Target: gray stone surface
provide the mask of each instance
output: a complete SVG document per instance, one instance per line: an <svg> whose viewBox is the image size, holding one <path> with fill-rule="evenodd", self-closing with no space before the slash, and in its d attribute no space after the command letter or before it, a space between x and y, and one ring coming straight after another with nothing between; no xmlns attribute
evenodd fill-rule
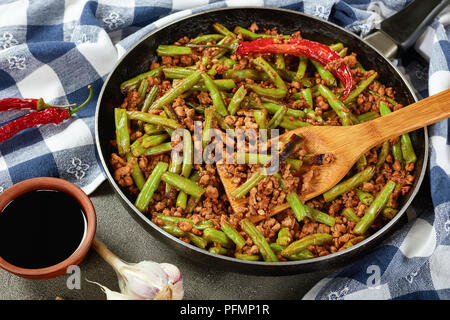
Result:
<svg viewBox="0 0 450 320"><path fill-rule="evenodd" d="M171 263L177 265L183 273L186 299L196 299L200 300L215 299L299 299L316 283L328 274L331 270L322 270L318 272L291 276L269 277L252 276L215 270L212 265L210 268L196 264L174 252L167 250L167 246L162 244L146 231L130 216L114 193L108 182L104 182L91 196L92 201L96 209L98 220L97 236L114 252L126 261L135 262L146 260ZM68 276L64 275L57 278L46 280L27 280L8 273L0 269L0 300L13 299L54 299L58 296L68 299L105 299L104 295L99 287L86 281L86 279L98 282L114 290L118 290L116 274L92 249L80 266L82 280L80 289L68 289L66 284Z"/></svg>

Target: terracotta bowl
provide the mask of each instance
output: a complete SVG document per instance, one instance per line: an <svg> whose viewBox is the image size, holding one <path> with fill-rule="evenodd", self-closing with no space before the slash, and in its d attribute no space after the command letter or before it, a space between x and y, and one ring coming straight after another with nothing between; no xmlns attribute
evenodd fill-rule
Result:
<svg viewBox="0 0 450 320"><path fill-rule="evenodd" d="M89 250L96 232L96 215L95 210L88 196L77 186L63 179L47 177L41 177L23 181L14 185L3 192L0 196L0 212L13 200L26 193L37 190L54 190L66 193L78 201L86 216L87 222L87 227L86 234L82 242L76 251L68 258L55 265L43 268L35 269L30 269L18 267L11 264L0 257L0 267L7 271L24 278L35 279L46 279L56 277L66 273L69 266L74 265L78 265L84 258Z"/></svg>

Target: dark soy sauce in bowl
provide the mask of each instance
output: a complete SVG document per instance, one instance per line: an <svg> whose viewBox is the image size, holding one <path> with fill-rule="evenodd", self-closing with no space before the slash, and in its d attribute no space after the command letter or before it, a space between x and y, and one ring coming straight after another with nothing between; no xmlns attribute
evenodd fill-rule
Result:
<svg viewBox="0 0 450 320"><path fill-rule="evenodd" d="M86 236L87 224L86 216L77 200L63 192L52 190L36 190L24 194L11 201L0 213L0 257L12 265L23 268L30 269L46 268L58 264L72 255L78 248Z"/></svg>

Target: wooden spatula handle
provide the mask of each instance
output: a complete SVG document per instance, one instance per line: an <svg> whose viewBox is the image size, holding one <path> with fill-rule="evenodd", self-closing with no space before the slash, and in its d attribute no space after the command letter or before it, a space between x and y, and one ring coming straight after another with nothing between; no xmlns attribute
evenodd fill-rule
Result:
<svg viewBox="0 0 450 320"><path fill-rule="evenodd" d="M366 123L354 127L365 126L370 131L372 136L376 136L377 141L380 143L384 141L432 124L450 117L450 89L447 90L419 101L415 103L389 114Z"/></svg>

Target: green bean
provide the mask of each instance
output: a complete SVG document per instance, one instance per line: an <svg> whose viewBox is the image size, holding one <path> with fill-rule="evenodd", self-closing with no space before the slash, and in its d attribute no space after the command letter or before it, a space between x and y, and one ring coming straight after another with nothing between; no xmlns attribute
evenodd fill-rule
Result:
<svg viewBox="0 0 450 320"><path fill-rule="evenodd" d="M382 213L383 217L389 220L392 220L398 212L398 210L393 208L388 207L384 207L386 208L383 208Z"/></svg>
<svg viewBox="0 0 450 320"><path fill-rule="evenodd" d="M235 253L235 258L242 260L252 261L256 261L260 260L260 256L258 255L251 255L239 253Z"/></svg>
<svg viewBox="0 0 450 320"><path fill-rule="evenodd" d="M182 207L180 208L186 209L187 207L188 196L184 191L180 191L177 197L176 204L177 207ZM194 172L189 178L190 181L197 182L200 178L198 172Z"/></svg>
<svg viewBox="0 0 450 320"><path fill-rule="evenodd" d="M266 113L261 110L254 110L253 112L255 121L258 126L259 129L267 129L267 118Z"/></svg>
<svg viewBox="0 0 450 320"><path fill-rule="evenodd" d="M185 129L183 131L183 162L181 171L181 175L187 178L190 176L193 165L193 143L191 134L189 130Z"/></svg>
<svg viewBox="0 0 450 320"><path fill-rule="evenodd" d="M270 64L261 57L257 57L257 58L253 60L253 63L261 68L270 78L274 82L276 89L263 88L256 85L248 85L253 91L260 95L266 96L270 96L276 98L284 98L287 92L287 87L283 80Z"/></svg>
<svg viewBox="0 0 450 320"><path fill-rule="evenodd" d="M416 157L409 137L409 133L402 135L397 143L393 144L392 148L392 152L395 160L398 160L403 168L405 161L403 151L408 155L410 161L416 161ZM392 112L389 108L384 101L380 101L379 105L379 109L382 116L384 116ZM404 145L402 138L406 144Z"/></svg>
<svg viewBox="0 0 450 320"><path fill-rule="evenodd" d="M141 154L138 155L148 156L152 156L162 154L168 152L170 152L172 149L171 142L166 142L168 143L163 143L159 145L145 149L144 148L145 151Z"/></svg>
<svg viewBox="0 0 450 320"><path fill-rule="evenodd" d="M144 122L153 124L154 125L159 125L164 127L168 127L173 129L177 129L182 127L178 122L172 119L169 119L162 116L144 112L136 111L127 111L127 114L130 119L135 120L140 120Z"/></svg>
<svg viewBox="0 0 450 320"><path fill-rule="evenodd" d="M309 123L298 120L290 120L289 117L285 116L280 124L280 128L281 127L288 130L294 130L294 129L307 126L312 126Z"/></svg>
<svg viewBox="0 0 450 320"><path fill-rule="evenodd" d="M209 92L214 106L219 114L223 116L227 116L228 115L228 111L223 100L217 87L209 76L203 73L202 75L201 75Z"/></svg>
<svg viewBox="0 0 450 320"><path fill-rule="evenodd" d="M357 117L358 121L361 123L373 120L379 117L380 115L379 116L378 112L372 111L365 113L358 116Z"/></svg>
<svg viewBox="0 0 450 320"><path fill-rule="evenodd" d="M170 137L168 134L164 133L164 134L155 135L145 136L142 141L142 147L144 148L148 148L154 146L159 145L165 141Z"/></svg>
<svg viewBox="0 0 450 320"><path fill-rule="evenodd" d="M156 98L159 92L159 87L155 85L150 89L144 100L143 105L140 111L143 112L148 112L149 108ZM141 129L144 125L144 123L142 121L138 121L138 128Z"/></svg>
<svg viewBox="0 0 450 320"><path fill-rule="evenodd" d="M276 69L285 69L286 65L285 64L284 55L280 53L274 55L275 57L275 63Z"/></svg>
<svg viewBox="0 0 450 320"><path fill-rule="evenodd" d="M171 160L169 166L168 171L174 173L178 174L181 172L182 158L179 152L172 152L171 156ZM173 188L168 184L166 184L165 189L165 191L166 195L170 195Z"/></svg>
<svg viewBox="0 0 450 320"><path fill-rule="evenodd" d="M116 138L118 153L122 156L130 152L130 137L128 129L128 121L126 109L116 108L114 110L115 122L115 126Z"/></svg>
<svg viewBox="0 0 450 320"><path fill-rule="evenodd" d="M156 51L159 56L169 56L184 55L188 55L192 54L192 52L191 48L182 46L166 45L159 45Z"/></svg>
<svg viewBox="0 0 450 320"><path fill-rule="evenodd" d="M270 35L266 34L258 34L251 31L242 27L238 26L236 28L235 26L234 33L236 34L240 34L242 35L244 39L250 40L254 40L262 38L276 38L277 36ZM284 38L288 38L291 36L287 35L285 35L281 37Z"/></svg>
<svg viewBox="0 0 450 320"><path fill-rule="evenodd" d="M338 184L323 194L324 200L328 202L334 199L340 195L350 191L356 188L364 183L368 181L372 178L376 171L374 166L370 166L356 174L350 178Z"/></svg>
<svg viewBox="0 0 450 320"><path fill-rule="evenodd" d="M411 140L409 134L405 134L401 135L401 145L402 155L404 160L406 164L413 163L417 162L417 158L413 148Z"/></svg>
<svg viewBox="0 0 450 320"><path fill-rule="evenodd" d="M221 115L215 110L213 110L213 115L216 120L219 127L223 129L224 130L233 129L235 128L231 125L225 122L225 118Z"/></svg>
<svg viewBox="0 0 450 320"><path fill-rule="evenodd" d="M342 215L346 218L351 222L355 222L355 223L359 222L361 218L356 215L355 211L351 208L347 208L343 210Z"/></svg>
<svg viewBox="0 0 450 320"><path fill-rule="evenodd" d="M363 168L367 166L367 159L365 155L363 155L357 160L356 164L356 168L359 169Z"/></svg>
<svg viewBox="0 0 450 320"><path fill-rule="evenodd" d="M289 257L294 256L311 245L322 245L325 243L332 242L333 236L329 234L323 233L316 233L304 237L299 240L295 241L282 251L281 255L289 259Z"/></svg>
<svg viewBox="0 0 450 320"><path fill-rule="evenodd" d="M145 98L146 92L149 84L147 80L145 79L143 79L140 84L138 90L139 95L142 101Z"/></svg>
<svg viewBox="0 0 450 320"><path fill-rule="evenodd" d="M329 46L329 48L337 52L338 52L344 49L344 47L343 43L339 42L334 44L333 44Z"/></svg>
<svg viewBox="0 0 450 320"><path fill-rule="evenodd" d="M299 63L296 74L296 78L298 79L302 79L305 75L305 74L307 67L308 62L308 58L304 56L300 56L299 59Z"/></svg>
<svg viewBox="0 0 450 320"><path fill-rule="evenodd" d="M269 77L265 72L264 72L252 69L246 69L236 70L230 69L225 72L223 76L225 79L228 78L245 80L246 79L251 79L255 81L264 81L270 78Z"/></svg>
<svg viewBox="0 0 450 320"><path fill-rule="evenodd" d="M326 99L332 108L336 113L342 120L342 124L345 125L352 125L353 123L349 112L342 110L346 108L344 104L339 98L335 96L333 92L324 86L319 84L318 88L320 95Z"/></svg>
<svg viewBox="0 0 450 320"><path fill-rule="evenodd" d="M196 71L194 70L182 67L169 67L171 68L167 68L163 69L163 72L166 78L169 79L184 79Z"/></svg>
<svg viewBox="0 0 450 320"><path fill-rule="evenodd" d="M243 197L254 187L261 181L265 178L267 177L267 173L265 169L266 168L262 168L256 172L245 182L237 188L231 192L231 196L232 196L236 199L240 199Z"/></svg>
<svg viewBox="0 0 450 320"><path fill-rule="evenodd" d="M295 254L289 256L288 259L291 260L295 261L299 260L303 260L310 259L315 257L315 255L308 250L306 249L304 249Z"/></svg>
<svg viewBox="0 0 450 320"><path fill-rule="evenodd" d="M356 88L352 90L344 101L344 104L348 104L352 101L356 99L375 79L378 75L378 74L379 73L375 72L374 73L364 80L359 83L356 87Z"/></svg>
<svg viewBox="0 0 450 320"><path fill-rule="evenodd" d="M346 47L344 48L338 52L339 56L342 58L346 56L348 52L348 48Z"/></svg>
<svg viewBox="0 0 450 320"><path fill-rule="evenodd" d="M152 197L154 193L157 189L161 180L162 175L166 172L168 168L168 164L164 162L158 162L157 164L148 178L138 196L135 202L136 207L139 211L144 212L150 202Z"/></svg>
<svg viewBox="0 0 450 320"><path fill-rule="evenodd" d="M147 78L150 77L160 77L164 68L164 66L163 66L156 68L141 74L131 79L124 82L120 85L120 91L123 93L136 89L137 89L142 80Z"/></svg>
<svg viewBox="0 0 450 320"><path fill-rule="evenodd" d="M232 50L232 49L236 43L237 45L237 39L235 35L227 34L229 35L227 35L217 43L218 44L216 45L229 47L229 49L224 48L220 48L219 51L219 53L212 58L214 59L218 59L225 55L225 54L228 51Z"/></svg>
<svg viewBox="0 0 450 320"><path fill-rule="evenodd" d="M194 182L184 177L174 173L168 172L166 172L162 175L161 180L185 192L186 193L195 197L201 197L205 191L202 187L198 185Z"/></svg>
<svg viewBox="0 0 450 320"><path fill-rule="evenodd" d="M188 218L170 216L166 216L162 214L159 214L156 216L166 224L178 224L178 222L182 221L191 223L192 227L196 229L203 230L206 228L210 228L214 225L213 224L210 220L203 220L196 224L194 224L192 220Z"/></svg>
<svg viewBox="0 0 450 320"><path fill-rule="evenodd" d="M161 226L162 229L173 236L178 237L182 237L186 235L186 233L182 231L175 225L170 224L166 224L166 225Z"/></svg>
<svg viewBox="0 0 450 320"><path fill-rule="evenodd" d="M374 200L374 196L371 194L358 189L357 191L357 195L360 201L365 205L370 206L371 204Z"/></svg>
<svg viewBox="0 0 450 320"><path fill-rule="evenodd" d="M145 183L145 178L138 164L136 162L132 164L132 168L133 170L131 174L132 178L139 190L143 190L142 189ZM131 161L133 157L131 153L127 153L127 162L129 162Z"/></svg>
<svg viewBox="0 0 450 320"><path fill-rule="evenodd" d="M223 39L224 35L220 34L205 34L207 35L202 35L195 38L190 41L190 43L195 44L199 44L205 42L209 42L218 41L222 39Z"/></svg>
<svg viewBox="0 0 450 320"><path fill-rule="evenodd" d="M202 249L205 249L208 243L205 239L190 232L187 232L187 236L194 245Z"/></svg>
<svg viewBox="0 0 450 320"><path fill-rule="evenodd" d="M389 152L390 146L389 141L385 141L384 143L383 141L382 147L378 156L376 167L377 168L381 167L384 163Z"/></svg>
<svg viewBox="0 0 450 320"><path fill-rule="evenodd" d="M396 143L392 145L392 153L394 157L394 160L398 160L401 166L404 167L405 162L403 158L403 155L401 147L401 140L399 139Z"/></svg>
<svg viewBox="0 0 450 320"><path fill-rule="evenodd" d="M239 108L242 101L246 95L247 94L247 90L245 88L243 84L242 86L240 86L233 96L228 106L228 110L230 115L234 115Z"/></svg>
<svg viewBox="0 0 450 320"><path fill-rule="evenodd" d="M319 210L310 207L305 204L302 206L306 206L310 209L308 211L307 209L308 217L312 220L321 223L325 224L331 227L334 226L335 222L335 218Z"/></svg>
<svg viewBox="0 0 450 320"><path fill-rule="evenodd" d="M290 206L293 211L296 218L299 222L303 220L304 218L308 216L307 210L306 208L301 202L296 192L290 192L286 197L286 201L288 202Z"/></svg>
<svg viewBox="0 0 450 320"><path fill-rule="evenodd" d="M364 235L373 223L380 212L381 212L388 201L396 185L396 183L392 181L388 181L381 191L379 192L374 200L359 222L356 225L353 230L353 234L354 233L358 235Z"/></svg>
<svg viewBox="0 0 450 320"><path fill-rule="evenodd" d="M219 33L225 36L232 35L230 36L236 37L236 35L234 33L229 30L224 26L218 23L214 23L213 26L214 30L215 30Z"/></svg>
<svg viewBox="0 0 450 320"><path fill-rule="evenodd" d="M163 96L158 99L151 105L150 109L154 110L156 109L160 109L164 106L170 103L180 96L180 95L189 90L198 82L202 74L200 70L195 71L184 79L178 84L166 92Z"/></svg>
<svg viewBox="0 0 450 320"><path fill-rule="evenodd" d="M286 247L287 246L282 246L275 242L274 243L270 243L270 246L274 253L278 255L282 252L281 251L285 249Z"/></svg>
<svg viewBox="0 0 450 320"><path fill-rule="evenodd" d="M203 150L207 147L209 143L211 138L211 134L210 133L213 117L214 107L210 107L205 110L205 112L204 127L202 133L202 146Z"/></svg>
<svg viewBox="0 0 450 320"><path fill-rule="evenodd" d="M303 161L298 159L294 159L288 158L284 161L291 166L291 168L295 170L296 171L300 171L301 168L303 164Z"/></svg>
<svg viewBox="0 0 450 320"><path fill-rule="evenodd" d="M295 192L290 192L286 197L287 202L289 203L293 211L296 218L299 222L303 220L306 216L307 217L314 221L325 224L332 227L335 223L335 219L332 217L316 209L312 208L307 205L302 203Z"/></svg>
<svg viewBox="0 0 450 320"><path fill-rule="evenodd" d="M395 105L397 104L397 102L389 97L387 96L383 96L381 95L377 92L375 92L371 90L369 90L369 93L376 96L380 98L383 98L387 100L390 104Z"/></svg>
<svg viewBox="0 0 450 320"><path fill-rule="evenodd" d="M328 70L325 69L323 65L318 62L315 61L310 59L311 62L314 66L319 74L320 77L325 81L328 86L336 86L337 84L337 82L335 78L332 73Z"/></svg>
<svg viewBox="0 0 450 320"><path fill-rule="evenodd" d="M285 246L289 245L292 241L292 237L288 228L283 227L283 228L280 229L277 235L276 243L280 245L281 246Z"/></svg>
<svg viewBox="0 0 450 320"><path fill-rule="evenodd" d="M235 243L238 248L243 248L246 242L245 240L237 230L231 225L225 222L221 223L221 228L222 230L228 237L230 239Z"/></svg>
<svg viewBox="0 0 450 320"><path fill-rule="evenodd" d="M313 102L312 93L310 88L306 88L301 90L301 94L310 107L313 108Z"/></svg>
<svg viewBox="0 0 450 320"><path fill-rule="evenodd" d="M150 124L148 123L143 123L143 126L145 134L150 135L154 135L152 134L164 132L164 128L162 126Z"/></svg>
<svg viewBox="0 0 450 320"><path fill-rule="evenodd" d="M212 253L222 255L226 255L228 251L226 248L218 247L211 247L208 251Z"/></svg>
<svg viewBox="0 0 450 320"><path fill-rule="evenodd" d="M365 239L365 236L359 236L354 238L349 240L349 241L345 243L343 247L347 249L351 247Z"/></svg>
<svg viewBox="0 0 450 320"><path fill-rule="evenodd" d="M268 261L277 262L278 259L265 238L259 231L254 224L247 219L243 219L239 222L243 231L249 235L253 242L259 249L260 253L263 257L264 261Z"/></svg>
<svg viewBox="0 0 450 320"><path fill-rule="evenodd" d="M212 80L212 81L218 90L230 90L236 87L235 82L231 79L215 79L217 80ZM207 87L204 83L199 82L199 83L193 86L191 90L205 91L209 91Z"/></svg>
<svg viewBox="0 0 450 320"><path fill-rule="evenodd" d="M212 242L217 243L224 247L229 248L233 247L233 243L227 236L224 232L217 230L213 228L205 228L203 231L203 236L208 242Z"/></svg>
<svg viewBox="0 0 450 320"><path fill-rule="evenodd" d="M259 105L256 103L251 103L251 108L258 109L266 109L269 113L274 114L278 112L279 110L283 108L283 105L282 105L275 103L270 102L266 102ZM287 108L286 112L286 116L293 116L298 118L302 118L306 115L305 114L302 110Z"/></svg>
<svg viewBox="0 0 450 320"><path fill-rule="evenodd" d="M286 106L282 106L272 117L268 123L268 125L267 125L269 129L274 129L278 127L283 120L283 118L285 115L287 111L287 107Z"/></svg>

